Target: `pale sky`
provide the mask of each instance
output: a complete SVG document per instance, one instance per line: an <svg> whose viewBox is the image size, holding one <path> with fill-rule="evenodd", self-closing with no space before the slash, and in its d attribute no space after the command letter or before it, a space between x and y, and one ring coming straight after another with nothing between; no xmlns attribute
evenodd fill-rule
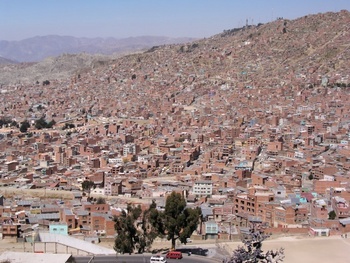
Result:
<svg viewBox="0 0 350 263"><path fill-rule="evenodd" d="M224 30L240 27L246 24L246 18L252 24L269 22L279 17L293 19L310 14L329 12L337 12L343 9L350 10L350 0L219 0L0 0L0 40L20 40L36 36L54 35L84 37L111 37L120 38L142 36L194 37L199 38L208 37L220 33Z"/></svg>

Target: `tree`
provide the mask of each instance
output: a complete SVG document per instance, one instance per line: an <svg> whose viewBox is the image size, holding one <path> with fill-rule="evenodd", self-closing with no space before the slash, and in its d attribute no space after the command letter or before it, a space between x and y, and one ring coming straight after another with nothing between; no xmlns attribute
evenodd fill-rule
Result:
<svg viewBox="0 0 350 263"><path fill-rule="evenodd" d="M11 127L19 127L18 124L14 119L11 123Z"/></svg>
<svg viewBox="0 0 350 263"><path fill-rule="evenodd" d="M0 126L4 126L2 125L7 124L7 120L3 119L0 119Z"/></svg>
<svg viewBox="0 0 350 263"><path fill-rule="evenodd" d="M282 248L276 251L268 250L265 254L262 249L262 243L265 239L269 237L269 236L263 233L263 231L255 229L254 223L248 234L244 237L242 241L244 245L237 248L233 253L232 257L228 259L227 263L274 263L283 262L284 256L284 249Z"/></svg>
<svg viewBox="0 0 350 263"><path fill-rule="evenodd" d="M142 230L145 235L143 241L147 249L148 248L149 248L152 244L155 238L159 236L159 237L163 237L164 235L165 228L163 220L163 213L157 210L157 206L154 200L153 200L151 205L150 205L149 209L144 212L143 217Z"/></svg>
<svg viewBox="0 0 350 263"><path fill-rule="evenodd" d="M336 214L334 210L333 210L329 212L328 216L330 220L334 220L336 218Z"/></svg>
<svg viewBox="0 0 350 263"><path fill-rule="evenodd" d="M180 193L172 192L170 196L167 197L166 201L165 210L162 217L164 221L164 229L168 240L171 240L172 245L172 249L175 249L175 245L177 238L182 243L186 244L188 239L192 234L194 230L196 230L199 220L201 212L200 208L194 208L196 209L186 207L186 202L184 198Z"/></svg>
<svg viewBox="0 0 350 263"><path fill-rule="evenodd" d="M98 197L96 201L96 204L106 204L106 200L102 197Z"/></svg>
<svg viewBox="0 0 350 263"><path fill-rule="evenodd" d="M94 182L93 182L89 180L86 180L82 182L82 187L83 191L91 192L90 191L93 186L94 186Z"/></svg>
<svg viewBox="0 0 350 263"><path fill-rule="evenodd" d="M30 127L30 123L26 120L22 121L24 122L21 122L20 130L22 133L26 133L29 127Z"/></svg>
<svg viewBox="0 0 350 263"><path fill-rule="evenodd" d="M140 232L137 227L137 221L140 217L142 213L141 205L134 207L129 204L128 203L127 210L123 210L120 216L114 218L115 224L115 228L117 236L116 235L114 248L117 252L122 253L133 253L134 250L139 242L140 238Z"/></svg>
<svg viewBox="0 0 350 263"><path fill-rule="evenodd" d="M17 127L18 125L16 121L14 120L12 120L8 118L3 118L1 119L0 120L0 127L4 125L8 126L8 125L12 127Z"/></svg>
<svg viewBox="0 0 350 263"><path fill-rule="evenodd" d="M158 230L158 229L162 229L164 228L160 227L161 221L161 215L156 208L156 203L153 201L149 208L144 212L142 216L142 221L137 226L141 229L138 233L136 248L140 254L141 253L142 253L146 250L150 249L151 246L154 240L157 236L162 236L162 235Z"/></svg>
<svg viewBox="0 0 350 263"><path fill-rule="evenodd" d="M150 206L150 207L146 213L148 221L150 224L152 228L153 232L157 234L157 236L163 237L165 232L165 225L163 217L163 213L156 208L157 206L154 200L153 200L151 205Z"/></svg>
<svg viewBox="0 0 350 263"><path fill-rule="evenodd" d="M46 80L42 82L43 86L50 85L50 81Z"/></svg>
<svg viewBox="0 0 350 263"><path fill-rule="evenodd" d="M55 120L53 119L49 122L47 122L42 116L41 118L35 121L35 127L36 129L51 128L56 124Z"/></svg>
<svg viewBox="0 0 350 263"><path fill-rule="evenodd" d="M159 215L157 211L155 202L152 202L148 210L142 211L140 204L136 207L128 204L126 211L124 209L120 216L114 219L115 223L115 227L117 235L115 241L114 249L120 253L132 253L136 249L138 253L142 253L150 248L154 240L159 234L158 230L156 228L153 224L154 220L159 221Z"/></svg>
<svg viewBox="0 0 350 263"><path fill-rule="evenodd" d="M65 123L64 127L61 129L63 130L75 128L75 125L70 123Z"/></svg>
<svg viewBox="0 0 350 263"><path fill-rule="evenodd" d="M41 118L35 121L35 128L37 129L41 129L46 128L47 124L46 120L42 117Z"/></svg>
<svg viewBox="0 0 350 263"><path fill-rule="evenodd" d="M51 121L47 123L46 128L52 128L56 123L54 119L51 120Z"/></svg>

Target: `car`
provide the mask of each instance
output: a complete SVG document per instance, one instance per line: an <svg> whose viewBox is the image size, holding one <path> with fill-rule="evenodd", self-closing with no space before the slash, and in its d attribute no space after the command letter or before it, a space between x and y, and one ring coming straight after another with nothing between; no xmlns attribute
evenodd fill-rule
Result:
<svg viewBox="0 0 350 263"><path fill-rule="evenodd" d="M155 256L152 256L150 259L150 263L167 263L166 259L162 256L158 256L159 255Z"/></svg>
<svg viewBox="0 0 350 263"><path fill-rule="evenodd" d="M181 252L179 251L171 251L166 254L166 258L173 259L182 259L182 257L183 257Z"/></svg>

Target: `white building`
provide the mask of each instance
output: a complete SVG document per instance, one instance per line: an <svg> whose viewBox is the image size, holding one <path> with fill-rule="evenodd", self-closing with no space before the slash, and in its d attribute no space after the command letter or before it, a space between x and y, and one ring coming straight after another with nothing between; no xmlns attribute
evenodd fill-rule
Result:
<svg viewBox="0 0 350 263"><path fill-rule="evenodd" d="M213 185L212 181L206 180L201 180L203 181L198 181L194 183L193 188L193 194L197 197L204 197L208 196L211 197L212 195L213 189Z"/></svg>
<svg viewBox="0 0 350 263"><path fill-rule="evenodd" d="M136 154L136 145L133 143L128 143L124 145L123 148L123 156L127 156L129 154Z"/></svg>

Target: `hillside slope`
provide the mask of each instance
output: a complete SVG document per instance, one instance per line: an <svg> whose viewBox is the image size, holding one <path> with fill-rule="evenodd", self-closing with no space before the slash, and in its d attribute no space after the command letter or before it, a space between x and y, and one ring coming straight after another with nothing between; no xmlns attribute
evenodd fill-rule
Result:
<svg viewBox="0 0 350 263"><path fill-rule="evenodd" d="M346 86L349 82L349 68L347 64L350 58L350 14L347 10L336 13L329 13L307 16L294 20L277 20L267 24L247 27L225 31L212 37L184 44L158 46L150 49L146 52L123 56L119 58L103 57L92 57L86 54L74 55L65 55L55 58L50 58L37 64L24 65L7 67L0 70L0 83L4 84L13 83L32 83L49 79L71 78L83 69L94 70L93 75L108 76L117 86L120 80L127 80L133 78L136 85L142 81L152 86L161 83L169 88L161 90L161 94L165 92L169 96L193 93L192 100L213 90L224 85L232 87L273 87L293 85L300 83L313 85L321 83L322 77L327 76L331 83L341 83ZM142 89L147 87L143 86L138 90L142 93ZM125 87L122 92L128 92Z"/></svg>

